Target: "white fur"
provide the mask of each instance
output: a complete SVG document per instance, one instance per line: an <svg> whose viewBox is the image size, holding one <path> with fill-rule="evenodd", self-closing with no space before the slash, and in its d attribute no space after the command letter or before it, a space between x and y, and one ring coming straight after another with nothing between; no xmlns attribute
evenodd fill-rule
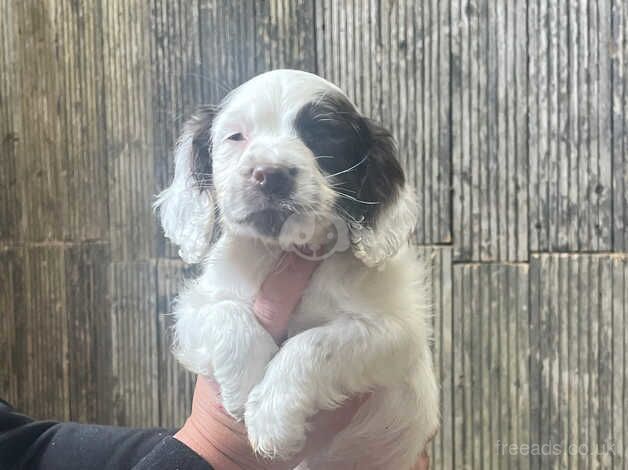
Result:
<svg viewBox="0 0 628 470"><path fill-rule="evenodd" d="M376 230L356 224L350 227L353 250L339 251L323 261L314 274L289 324L288 340L279 348L256 320L251 307L262 282L276 264L283 251L278 243L256 235L252 228L240 222L251 209L260 209L262 203L247 192L246 175L253 164L268 163L298 165L297 199L318 220L333 217L333 192L318 170L313 156L289 127L297 110L317 92L338 89L315 75L285 70L260 75L230 94L212 126L215 199L223 216L224 234L210 249L212 198L188 186L190 168L186 164L185 135L176 156L177 168L173 184L160 198L165 234L182 246L184 259L195 261L203 258L203 273L183 291L175 305L176 325L175 354L184 366L197 374L212 375L219 383L225 408L236 418L244 417L251 443L261 455L288 459L302 448L308 427L307 422L318 410L335 408L344 400L358 393L373 392L347 429L338 435L329 447L308 458L299 468L321 469L346 468L404 470L412 467L429 438L438 428L438 395L430 355L426 279L414 249L406 243L415 223L415 201L410 186L379 217ZM235 143L224 139L233 132L245 132L247 141Z"/></svg>
<svg viewBox="0 0 628 470"><path fill-rule="evenodd" d="M179 254L186 263L199 263L207 251L210 243L214 221L214 216L212 196L209 192L200 193L195 187L195 182L191 175L192 163L191 159L192 136L188 133L184 133L179 140L175 154L175 176L171 185L159 195L154 205L159 208L165 236L180 247Z"/></svg>

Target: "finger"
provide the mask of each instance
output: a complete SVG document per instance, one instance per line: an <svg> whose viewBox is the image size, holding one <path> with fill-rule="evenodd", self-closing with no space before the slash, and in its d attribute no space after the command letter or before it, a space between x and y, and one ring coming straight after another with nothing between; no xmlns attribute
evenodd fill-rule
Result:
<svg viewBox="0 0 628 470"><path fill-rule="evenodd" d="M289 319L294 309L299 302L312 274L318 265L319 261L310 261L299 257L293 253L286 253L281 259L276 269L271 272L264 281L255 299L254 306L254 312L258 320L277 342L280 342L285 334Z"/></svg>

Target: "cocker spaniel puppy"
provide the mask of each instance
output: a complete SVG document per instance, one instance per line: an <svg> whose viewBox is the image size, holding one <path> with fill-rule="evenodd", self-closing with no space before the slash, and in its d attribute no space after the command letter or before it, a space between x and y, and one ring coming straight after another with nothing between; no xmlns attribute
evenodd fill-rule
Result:
<svg viewBox="0 0 628 470"><path fill-rule="evenodd" d="M172 185L163 191L156 202L166 236L180 247L180 255L188 263L202 263L203 273L180 294L175 305L175 357L192 372L213 377L219 384L224 407L234 418L244 419L253 449L270 458L289 458L303 448L308 420L319 410L335 408L350 395L373 392L348 427L328 446L302 464L302 468L410 469L438 425L438 394L430 354L425 281L416 253L408 240L417 220L414 190L404 177L390 132L361 114L342 91L320 77L300 71L277 70L257 76L231 92L217 108L203 107L185 126L175 153L175 173ZM280 348L251 312L260 285L287 249L322 259L289 323L289 335Z"/></svg>

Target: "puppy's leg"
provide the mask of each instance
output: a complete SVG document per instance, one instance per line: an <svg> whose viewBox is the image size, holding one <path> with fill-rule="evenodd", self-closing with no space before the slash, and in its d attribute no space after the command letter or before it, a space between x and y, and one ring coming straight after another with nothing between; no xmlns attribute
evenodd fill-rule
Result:
<svg viewBox="0 0 628 470"><path fill-rule="evenodd" d="M270 363L262 382L252 390L246 405L245 420L249 436L254 449L260 454L270 457L289 458L302 449L305 440L307 419L322 409L332 409L348 397L387 383L398 383L412 358L413 343L405 329L396 323L383 321L374 325L354 319L344 318L325 325L307 330L288 340Z"/></svg>
<svg viewBox="0 0 628 470"><path fill-rule="evenodd" d="M274 340L255 318L251 306L239 301L223 300L200 308L186 305L180 302L175 313L177 317L175 328L175 346L174 351L177 358L186 368L201 375L212 376L220 386L221 397L224 408L236 419L241 419L246 401L251 389L262 380L266 366L278 348Z"/></svg>
<svg viewBox="0 0 628 470"><path fill-rule="evenodd" d="M371 397L361 408L349 426L336 436L329 447L308 458L307 463L309 470L331 470L353 468L364 470L408 470L414 468L419 456L423 451L438 428L438 402L436 382L430 368L417 368L417 379L414 383L392 384L389 388L376 390Z"/></svg>

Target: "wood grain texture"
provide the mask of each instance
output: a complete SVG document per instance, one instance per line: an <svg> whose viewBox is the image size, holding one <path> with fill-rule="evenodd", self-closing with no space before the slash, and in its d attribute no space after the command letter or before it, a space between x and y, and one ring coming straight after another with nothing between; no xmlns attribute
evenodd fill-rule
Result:
<svg viewBox="0 0 628 470"><path fill-rule="evenodd" d="M0 333L0 363L4 365L0 369L0 393L10 402L20 406L24 404L23 395L26 377L23 365L26 354L26 336L24 315L19 314L25 303L25 288L23 250L6 248L0 251L0 298Z"/></svg>
<svg viewBox="0 0 628 470"><path fill-rule="evenodd" d="M3 2L0 10L4 19L0 24L0 156L0 214L0 240L15 241L19 239L22 228L22 208L20 202L20 191L22 187L18 179L19 143L22 132L21 123L21 106L20 102L21 88L20 74L18 67L21 57L17 44L19 40L17 32L17 8L13 2Z"/></svg>
<svg viewBox="0 0 628 470"><path fill-rule="evenodd" d="M198 104L217 104L232 89L258 73L283 66L316 72L343 87L361 109L390 128L399 143L399 158L416 189L420 215L416 239L432 285L435 369L440 383L442 427L431 448L433 468L627 468L628 439L627 333L628 277L628 3L623 0L512 1L490 0L253 0L129 0L78 2L67 0L0 1L0 395L35 417L134 425L180 425L189 411L193 380L170 356L169 308L184 278L195 275L163 238L151 209L153 196L172 179L172 151L182 124ZM532 456L532 445L557 444L561 451Z"/></svg>
<svg viewBox="0 0 628 470"><path fill-rule="evenodd" d="M628 4L620 0L613 0L611 4L611 38L609 49L611 64L611 108L612 134L612 168L613 198L612 202L613 210L613 245L614 251L628 251L628 109Z"/></svg>
<svg viewBox="0 0 628 470"><path fill-rule="evenodd" d="M105 109L106 141L106 155L108 182L108 205L111 254L114 261L125 261L144 260L151 257L154 249L154 220L151 206L152 198L156 191L153 170L154 166L154 154L152 97L150 8L150 2L133 0L126 2L103 2L101 11L104 72L104 84L103 97Z"/></svg>
<svg viewBox="0 0 628 470"><path fill-rule="evenodd" d="M108 261L110 257L108 244L98 242L72 245L64 249L65 307L67 314L68 358L68 373L70 400L70 420L82 422L111 422L113 418L113 401L111 397L112 378L112 341L111 302L110 295L112 291L108 269Z"/></svg>
<svg viewBox="0 0 628 470"><path fill-rule="evenodd" d="M527 122L525 118L527 83L526 28L522 19L526 12L525 2L487 1L453 3L452 8L451 83L452 93L453 224L455 259L467 261L526 261L528 256L527 223L528 200L527 191Z"/></svg>
<svg viewBox="0 0 628 470"><path fill-rule="evenodd" d="M157 331L158 325L156 302L156 267L154 261L125 263L112 263L110 268L111 296L111 309L112 365L114 413L113 422L118 425L133 426L157 426L159 422L159 392L158 365L159 351Z"/></svg>
<svg viewBox="0 0 628 470"><path fill-rule="evenodd" d="M534 251L600 251L612 249L611 161L610 64L610 43L611 9L607 1L597 2L543 2L528 12L528 26L532 38L529 45L529 119L531 123L529 137L530 169L529 193L535 196L530 205L530 249Z"/></svg>
<svg viewBox="0 0 628 470"><path fill-rule="evenodd" d="M175 359L171 352L172 340L172 327L174 319L172 315L172 305L185 280L193 277L198 272L193 268L186 266L181 260L159 260L157 267L157 303L159 351L158 365L159 379L159 420L161 426L170 427L177 427L182 425L190 412L195 379L194 375L186 371Z"/></svg>
<svg viewBox="0 0 628 470"><path fill-rule="evenodd" d="M529 456L519 452L511 453L509 445L530 444L530 392L532 388L528 359L531 347L527 308L528 294L528 268L526 264L455 264L453 268L453 335L452 354L454 386L452 392L454 424L454 440L450 449L453 465L447 468L537 468L530 465Z"/></svg>
<svg viewBox="0 0 628 470"><path fill-rule="evenodd" d="M433 346L432 344L433 359L437 380L440 385L440 409L441 423L440 430L432 444L431 453L433 469L446 469L453 468L453 455L451 451L454 441L454 376L453 351L454 343L453 333L452 284L453 280L452 269L452 247L421 246L419 250L420 259L425 267L430 287L431 296L428 300L432 310Z"/></svg>
<svg viewBox="0 0 628 470"><path fill-rule="evenodd" d="M533 457L534 468L622 468L625 464L625 429L623 419L625 407L624 388L626 379L625 346L626 285L628 270L628 255L566 255L544 254L531 257L530 312L532 358L531 363L531 392L534 405L530 419L533 427L532 441L557 445L557 451Z"/></svg>
<svg viewBox="0 0 628 470"><path fill-rule="evenodd" d="M3 26L2 98L4 102L2 125L2 188L6 194L1 205L4 223L2 238L8 238L34 241L53 240L101 239L108 235L105 163L103 113L100 97L102 86L102 63L100 55L99 25L92 9L66 1L27 2L7 2Z"/></svg>

